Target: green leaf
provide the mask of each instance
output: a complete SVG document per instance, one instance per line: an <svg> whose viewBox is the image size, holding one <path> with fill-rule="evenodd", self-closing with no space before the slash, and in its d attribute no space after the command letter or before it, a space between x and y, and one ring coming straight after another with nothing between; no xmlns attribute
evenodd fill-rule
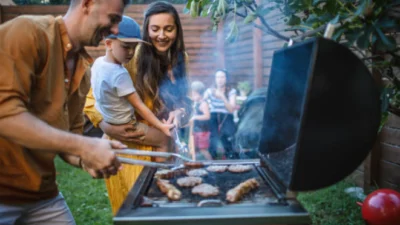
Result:
<svg viewBox="0 0 400 225"><path fill-rule="evenodd" d="M190 11L191 2L195 0L188 0L187 4L185 6L184 10L186 10L188 11L184 13L189 13Z"/></svg>
<svg viewBox="0 0 400 225"><path fill-rule="evenodd" d="M385 18L383 19L376 24L381 28L394 28L398 26L399 26L396 22L396 20L388 18Z"/></svg>
<svg viewBox="0 0 400 225"><path fill-rule="evenodd" d="M318 15L319 21L326 22L330 22L328 21L332 20L332 15L329 13L324 13L326 14L320 15L319 16Z"/></svg>
<svg viewBox="0 0 400 225"><path fill-rule="evenodd" d="M183 13L185 14L189 14L190 12L190 10L185 7L184 9L183 7Z"/></svg>
<svg viewBox="0 0 400 225"><path fill-rule="evenodd" d="M298 25L302 22L301 21L300 17L296 16L297 15L292 15L287 23L287 25L293 26Z"/></svg>
<svg viewBox="0 0 400 225"><path fill-rule="evenodd" d="M313 23L318 22L320 21L318 17L312 14L306 19L308 20L304 21L306 22L304 23L311 27Z"/></svg>
<svg viewBox="0 0 400 225"><path fill-rule="evenodd" d="M355 15L360 16L362 16L364 13L368 5L369 0L361 0L360 2L362 3L357 6L357 11L356 9Z"/></svg>
<svg viewBox="0 0 400 225"><path fill-rule="evenodd" d="M208 15L208 11L206 10L204 10L204 7L200 14L201 17L207 17Z"/></svg>
<svg viewBox="0 0 400 225"><path fill-rule="evenodd" d="M197 2L194 0L191 3L190 10L190 14L192 18L196 18L199 14L199 2Z"/></svg>
<svg viewBox="0 0 400 225"><path fill-rule="evenodd" d="M313 0L302 0L302 6L303 4L306 8L310 8L312 6L313 2Z"/></svg>
<svg viewBox="0 0 400 225"><path fill-rule="evenodd" d="M330 21L331 24L335 24L339 22L340 20L340 15L337 15L335 18Z"/></svg>
<svg viewBox="0 0 400 225"><path fill-rule="evenodd" d="M359 29L355 29L357 30L352 30L349 32L345 33L345 37L348 42L348 46L349 45L351 46L362 34L361 30Z"/></svg>
<svg viewBox="0 0 400 225"><path fill-rule="evenodd" d="M337 29L336 29L332 37L332 39L336 41L340 41L341 37L346 30L347 32L347 28L345 27L341 27Z"/></svg>
<svg viewBox="0 0 400 225"><path fill-rule="evenodd" d="M236 41L238 37L239 33L239 30L237 25L235 21L233 21L229 24L230 30L230 31L227 36L226 39L227 42L231 43Z"/></svg>
<svg viewBox="0 0 400 225"><path fill-rule="evenodd" d="M336 14L338 10L337 9L338 5L336 1L330 0L329 2L328 0L324 7L325 10L334 15Z"/></svg>
<svg viewBox="0 0 400 225"><path fill-rule="evenodd" d="M373 26L372 26L365 28L363 33L357 40L357 46L361 49L365 49L369 47L371 43L370 40L371 35L374 29Z"/></svg>
<svg viewBox="0 0 400 225"><path fill-rule="evenodd" d="M371 43L374 44L375 44L375 43L378 39L377 34L375 33L372 34Z"/></svg>
<svg viewBox="0 0 400 225"><path fill-rule="evenodd" d="M392 37L386 36L379 27L375 26L375 29L377 33L378 34L380 39L385 46L386 46L388 50L394 50L396 47L396 40Z"/></svg>
<svg viewBox="0 0 400 225"><path fill-rule="evenodd" d="M249 14L248 14L244 20L245 25L246 24L251 23L256 19L257 19L257 15L256 15L252 13L251 13Z"/></svg>
<svg viewBox="0 0 400 225"><path fill-rule="evenodd" d="M317 7L319 4L327 2L327 0L313 0L313 3L312 3L314 7Z"/></svg>

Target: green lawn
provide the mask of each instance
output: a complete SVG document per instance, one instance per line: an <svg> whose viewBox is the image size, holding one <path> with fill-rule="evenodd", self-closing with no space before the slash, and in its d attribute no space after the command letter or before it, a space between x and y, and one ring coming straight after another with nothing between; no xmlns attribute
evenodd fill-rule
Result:
<svg viewBox="0 0 400 225"><path fill-rule="evenodd" d="M77 169L63 162L60 158L56 158L57 180L60 190L63 194L76 221L77 225L112 225L112 214L108 199L104 180L98 179L93 179L85 172L83 170Z"/></svg>
<svg viewBox="0 0 400 225"><path fill-rule="evenodd" d="M66 164L61 160L57 158L56 161L57 173L58 171L57 179L59 186L75 218L78 225L112 225L112 215L107 196L105 185L103 180L97 180L93 179L87 174L81 170L72 167ZM300 194L298 198L305 208L310 212L314 225L365 225L361 218L360 208L355 204L356 200L350 197L342 191L352 184L341 182L328 188L313 192Z"/></svg>

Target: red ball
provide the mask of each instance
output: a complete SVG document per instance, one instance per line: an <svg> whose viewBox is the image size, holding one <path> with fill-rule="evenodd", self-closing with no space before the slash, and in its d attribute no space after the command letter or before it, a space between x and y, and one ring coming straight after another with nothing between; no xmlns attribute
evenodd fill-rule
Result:
<svg viewBox="0 0 400 225"><path fill-rule="evenodd" d="M366 221L368 225L400 225L400 193L390 189L380 189L373 192L367 196L362 205L362 218Z"/></svg>

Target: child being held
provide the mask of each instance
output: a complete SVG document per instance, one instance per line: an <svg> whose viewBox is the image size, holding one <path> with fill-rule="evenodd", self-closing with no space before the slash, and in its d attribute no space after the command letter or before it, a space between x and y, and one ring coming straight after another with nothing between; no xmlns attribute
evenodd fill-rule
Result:
<svg viewBox="0 0 400 225"><path fill-rule="evenodd" d="M112 34L106 37L105 43L106 49L106 55L98 58L94 63L91 69L92 76L91 83L93 91L93 95L96 100L95 107L102 115L105 122L112 124L132 124L135 129L143 131L145 135L141 138L142 144L149 145L156 147L156 151L168 151L168 138L159 134L157 130L137 121L134 112L136 112L151 125L163 132L166 136L171 136L170 130L175 126L172 124L165 124L160 121L142 101L140 97L135 90L134 85L129 73L122 64L127 63L133 58L136 46L140 43L149 44L141 39L140 34L140 27L134 20L124 15L119 25L119 32L116 36Z"/></svg>

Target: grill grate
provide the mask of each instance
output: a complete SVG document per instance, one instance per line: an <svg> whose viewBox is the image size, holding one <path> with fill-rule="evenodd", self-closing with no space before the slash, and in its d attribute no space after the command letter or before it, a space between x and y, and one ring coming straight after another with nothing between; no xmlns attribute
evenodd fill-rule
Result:
<svg viewBox="0 0 400 225"><path fill-rule="evenodd" d="M227 191L235 187L240 183L245 181L251 178L256 178L259 183L260 183L260 187L243 196L242 200L238 203L253 203L257 202L266 198L273 198L275 197L271 189L265 182L259 174L254 165L253 166L252 170L247 172L241 173L233 173L226 171L223 173L217 173L209 172L207 177L203 177L203 183L211 184L211 185L219 187L219 195L207 198L197 195L191 193L192 188L188 188L180 187L176 182L178 178L186 176L185 174L178 174L169 180L172 184L176 186L182 193L181 199L179 203L197 203L203 200L208 199L220 199L223 203L228 204L225 200ZM152 179L151 183L147 192L145 195L147 197L154 201L161 202L169 202L167 197L160 191L156 183L156 179Z"/></svg>

